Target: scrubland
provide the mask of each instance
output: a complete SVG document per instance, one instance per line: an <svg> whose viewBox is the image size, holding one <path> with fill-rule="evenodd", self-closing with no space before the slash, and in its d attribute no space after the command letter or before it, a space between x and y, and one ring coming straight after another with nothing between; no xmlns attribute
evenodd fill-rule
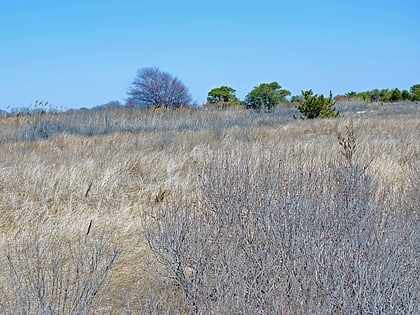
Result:
<svg viewBox="0 0 420 315"><path fill-rule="evenodd" d="M225 110L195 109L166 112L144 112L126 109L48 113L0 118L0 312L6 314L380 314L420 314L419 255L420 113L418 104L401 105L342 107L343 117L329 120L301 120L292 118L292 110L285 108L272 113L253 113L240 109Z"/></svg>

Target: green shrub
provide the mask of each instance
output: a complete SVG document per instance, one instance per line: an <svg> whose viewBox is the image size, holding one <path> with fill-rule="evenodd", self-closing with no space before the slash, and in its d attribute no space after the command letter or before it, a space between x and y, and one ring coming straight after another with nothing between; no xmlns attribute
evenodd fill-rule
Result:
<svg viewBox="0 0 420 315"><path fill-rule="evenodd" d="M396 88L392 90L391 94L391 98L390 98L392 102L397 102L403 100L401 91L397 88Z"/></svg>
<svg viewBox="0 0 420 315"><path fill-rule="evenodd" d="M302 114L305 118L312 119L320 117L321 118L333 118L339 116L339 112L335 110L335 102L333 98L331 90L328 98L325 98L322 94L318 96L317 94L314 95L312 90L307 91L302 91L302 98L297 100L299 104L297 108Z"/></svg>
<svg viewBox="0 0 420 315"><path fill-rule="evenodd" d="M411 96L409 91L407 90L403 90L401 93L402 99L403 101L410 100Z"/></svg>
<svg viewBox="0 0 420 315"><path fill-rule="evenodd" d="M415 84L417 85L413 85L410 89L412 102L413 101L419 101L420 99L420 84Z"/></svg>

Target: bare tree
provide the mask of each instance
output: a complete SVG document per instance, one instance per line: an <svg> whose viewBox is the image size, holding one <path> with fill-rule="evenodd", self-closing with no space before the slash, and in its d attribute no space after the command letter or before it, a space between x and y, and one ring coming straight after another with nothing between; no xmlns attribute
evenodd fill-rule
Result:
<svg viewBox="0 0 420 315"><path fill-rule="evenodd" d="M177 78L155 67L147 67L139 70L128 91L129 98L127 100L127 104L135 106L144 106L150 108L160 107L177 108L191 103L191 95L190 95L187 87Z"/></svg>

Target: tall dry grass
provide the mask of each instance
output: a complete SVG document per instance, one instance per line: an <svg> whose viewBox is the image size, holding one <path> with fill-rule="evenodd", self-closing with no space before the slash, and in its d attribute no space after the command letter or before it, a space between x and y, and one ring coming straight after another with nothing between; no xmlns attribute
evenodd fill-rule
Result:
<svg viewBox="0 0 420 315"><path fill-rule="evenodd" d="M0 132L0 233L1 237L0 282L0 311L7 314L117 313L294 313L333 313L414 314L419 312L419 234L418 230L420 126L418 108L412 105L412 111L406 112L389 107L376 109L364 114L350 113L337 120L293 121L288 110L267 114L255 114L244 111L187 110L182 112L147 113L130 110L52 114L41 117L2 117ZM351 159L344 143L353 141L349 130L355 133ZM34 131L34 126L51 126L42 137ZM353 126L346 131L351 116Z"/></svg>

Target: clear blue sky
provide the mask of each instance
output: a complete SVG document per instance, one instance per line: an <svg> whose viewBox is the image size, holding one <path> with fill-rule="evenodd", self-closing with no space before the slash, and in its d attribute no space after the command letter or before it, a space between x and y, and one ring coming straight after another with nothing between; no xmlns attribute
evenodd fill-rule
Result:
<svg viewBox="0 0 420 315"><path fill-rule="evenodd" d="M395 88L406 89L420 82L420 0L348 0L240 1L218 0L207 1L187 0L170 1L114 0L0 0L0 109L28 106L38 100L47 101L62 109L98 106L113 100L124 101L127 88L140 67L155 66L178 77L189 89L197 104L203 103L212 88L224 85L232 86L241 100L255 86L261 83L276 81L295 95L306 89L313 89L315 93L343 94L352 90L363 91L378 88Z"/></svg>

